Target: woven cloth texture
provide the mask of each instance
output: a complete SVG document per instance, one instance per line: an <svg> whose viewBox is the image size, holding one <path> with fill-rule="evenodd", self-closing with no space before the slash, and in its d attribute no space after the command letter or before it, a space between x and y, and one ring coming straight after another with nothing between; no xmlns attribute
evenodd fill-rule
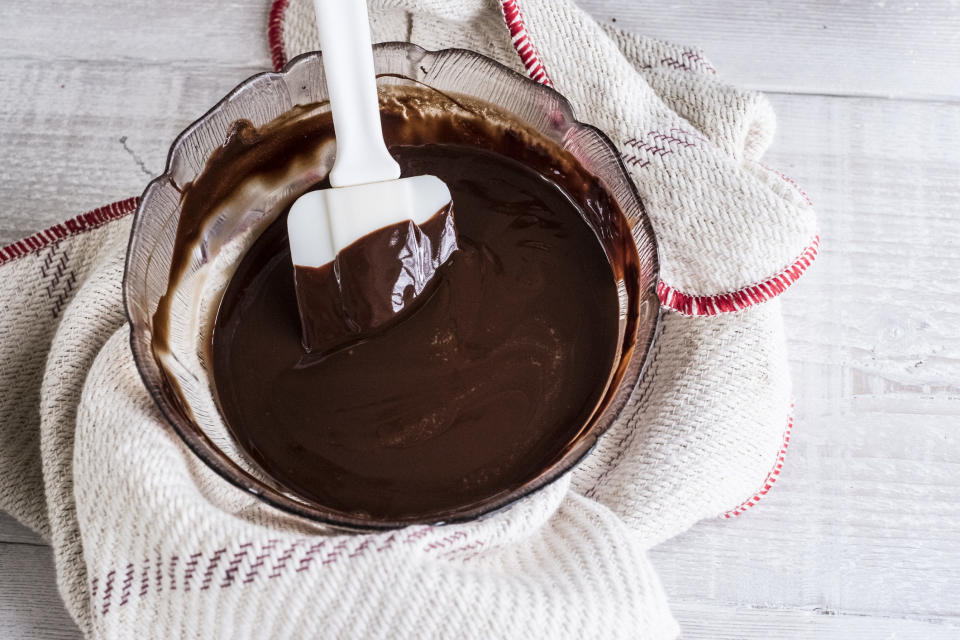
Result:
<svg viewBox="0 0 960 640"><path fill-rule="evenodd" d="M757 163L773 134L773 116L764 98L720 84L700 53L606 29L566 2L409 1L371 2L374 40L410 40L429 48L459 46L483 52L554 86L570 98L581 118L599 126L617 143L654 219L665 257L661 298L685 294L683 309L665 312L648 371L617 422L573 473L509 509L477 522L439 527L419 526L373 535L339 534L285 515L225 483L190 453L162 417L141 383L132 361L120 290L133 199L111 205L0 250L0 341L0 507L42 534L53 546L59 587L68 609L88 638L141 638L675 638L680 632L645 552L704 518L739 513L769 488L779 472L789 424L789 379L777 293L796 277L762 295L728 298L742 303L720 308L722 297L790 270L814 237L813 212L794 186ZM312 6L299 0L275 5L271 27L275 60L314 47Z"/></svg>

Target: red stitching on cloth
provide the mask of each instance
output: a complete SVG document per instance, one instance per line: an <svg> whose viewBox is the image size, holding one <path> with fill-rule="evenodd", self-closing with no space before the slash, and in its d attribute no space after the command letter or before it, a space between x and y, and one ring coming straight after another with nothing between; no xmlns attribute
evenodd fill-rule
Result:
<svg viewBox="0 0 960 640"><path fill-rule="evenodd" d="M325 565L333 563L340 559L341 553L347 545L347 541L342 541L334 546L332 550L328 553L326 557L321 563Z"/></svg>
<svg viewBox="0 0 960 640"><path fill-rule="evenodd" d="M715 75L718 71L713 66L702 57L701 53L693 50L685 50L679 59L669 56L661 59L660 63L677 70L690 71L696 71L693 64Z"/></svg>
<svg viewBox="0 0 960 640"><path fill-rule="evenodd" d="M657 144L661 142L680 144L686 148L696 146L696 143L672 134L679 131L678 129L671 129L670 133L664 133L656 131L647 132Z"/></svg>
<svg viewBox="0 0 960 640"><path fill-rule="evenodd" d="M409 543L418 540L422 538L431 532L435 527L428 525L418 530L413 532L406 538L405 542Z"/></svg>
<svg viewBox="0 0 960 640"><path fill-rule="evenodd" d="M104 592L104 601L101 614L106 615L110 608L113 585L115 575L115 571L111 570L106 577L106 586Z"/></svg>
<svg viewBox="0 0 960 640"><path fill-rule="evenodd" d="M320 551L325 544L325 540L315 544L308 548L307 553L300 561L300 566L297 567L296 572L302 572L308 569L310 564L313 560L314 555Z"/></svg>
<svg viewBox="0 0 960 640"><path fill-rule="evenodd" d="M162 592L163 588L162 579L162 559L159 551L156 555L156 567L155 571L156 587L158 592Z"/></svg>
<svg viewBox="0 0 960 640"><path fill-rule="evenodd" d="M248 570L247 574L243 581L244 585L252 582L259 573L259 568L264 564L265 560L269 557L270 553L279 541L274 539L268 541L268 544L263 547L262 553L257 555L255 560Z"/></svg>
<svg viewBox="0 0 960 640"><path fill-rule="evenodd" d="M483 547L483 543L481 540L476 550L469 554L460 558L460 561L464 563L473 559L479 556L484 553Z"/></svg>
<svg viewBox="0 0 960 640"><path fill-rule="evenodd" d="M208 564L201 587L201 590L206 590L210 588L215 570L219 563L222 555L226 553L226 548L220 548L214 552Z"/></svg>
<svg viewBox="0 0 960 640"><path fill-rule="evenodd" d="M428 552L445 547L461 538L466 538L467 534L462 531L458 531L438 541L431 542L423 548L423 551Z"/></svg>
<svg viewBox="0 0 960 640"><path fill-rule="evenodd" d="M650 142L635 137L624 142L624 146L631 147L640 152L662 157L674 153L675 149L670 149L669 145L678 145L684 148L696 147L698 140L703 141L701 137L678 128L673 128L667 133L654 130L648 131L646 135ZM619 154L626 165L637 168L644 168L651 164L651 160L642 157L630 151L624 151Z"/></svg>
<svg viewBox="0 0 960 640"><path fill-rule="evenodd" d="M624 163L633 167L644 168L652 163L650 160L644 160L637 156L631 153L620 153L622 160L623 158Z"/></svg>
<svg viewBox="0 0 960 640"><path fill-rule="evenodd" d="M526 29L523 16L517 0L501 0L500 7L506 25L510 32L512 43L520 58L529 76L536 82L552 87L553 83L548 74L540 58L539 54Z"/></svg>
<svg viewBox="0 0 960 640"><path fill-rule="evenodd" d="M0 266L28 255L33 254L68 237L88 231L130 214L136 209L140 198L128 198L104 206L80 215L63 223L57 224L29 237L22 239L0 249Z"/></svg>
<svg viewBox="0 0 960 640"><path fill-rule="evenodd" d="M144 558L142 569L141 580L141 586L139 596L142 597L148 592L149 588L149 558Z"/></svg>
<svg viewBox="0 0 960 640"><path fill-rule="evenodd" d="M752 496L744 501L736 507L722 514L723 517L728 519L740 515L750 507L754 506L772 487L781 473L786 454L790 441L791 434L794 422L793 413L794 405L791 404L787 425L784 433L782 445L780 449L776 460L772 468L765 478L761 489Z"/></svg>
<svg viewBox="0 0 960 640"><path fill-rule="evenodd" d="M189 556L189 561L185 564L184 583L184 590L189 592L191 589L191 582L199 562L199 558L203 555L200 551Z"/></svg>
<svg viewBox="0 0 960 640"><path fill-rule="evenodd" d="M692 62L697 63L711 73L715 75L717 74L717 69L702 56L702 52L694 50L685 50L681 57L686 58Z"/></svg>
<svg viewBox="0 0 960 640"><path fill-rule="evenodd" d="M305 543L305 540L301 539L294 541L281 555L274 566L272 571L268 578L271 579L279 577L285 569L288 561L292 557L294 552L297 547Z"/></svg>
<svg viewBox="0 0 960 640"><path fill-rule="evenodd" d="M384 542L383 546L377 547L376 551L381 552L389 549L393 544L396 538L395 534L391 534Z"/></svg>
<svg viewBox="0 0 960 640"><path fill-rule="evenodd" d="M633 147L641 151L644 151L656 155L667 155L673 152L672 150L658 144L652 144L644 142L636 138L632 138L624 143L625 145ZM651 134L658 133L656 132L648 132Z"/></svg>
<svg viewBox="0 0 960 640"><path fill-rule="evenodd" d="M687 71L693 71L693 68L685 62L672 57L666 57L661 59L660 63L675 69Z"/></svg>
<svg viewBox="0 0 960 640"><path fill-rule="evenodd" d="M464 562L481 554L484 541L478 541L473 543L461 546L441 553L440 556L446 559L455 560L457 555L469 551L474 550L474 552L460 558L460 560Z"/></svg>
<svg viewBox="0 0 960 640"><path fill-rule="evenodd" d="M133 581L134 571L134 567L133 563L129 563L127 566L122 588L121 600L118 606L124 606L129 601L130 589Z"/></svg>
<svg viewBox="0 0 960 640"><path fill-rule="evenodd" d="M307 546L304 554L296 565L289 564L297 548L308 544L309 540L300 537L285 547L279 547L279 539L269 539L262 546L253 542L245 542L236 547L236 551L229 553L227 548L220 548L210 553L200 590L206 590L213 586L228 588L237 582L245 561L252 559L239 582L244 585L256 582L259 578L272 579L284 574L296 575L309 569L318 558L321 567L342 561L386 551L396 544L419 545L422 552L440 551L436 556L451 558L468 551L473 553L460 559L465 561L480 554L484 545L482 539L466 545L470 535L462 530L441 530L448 535L433 541L423 539L430 534L438 531L436 527L424 526L410 532L401 538L394 532L377 544L373 538L354 538L342 540L330 547L329 540L321 540ZM172 555L166 563L158 553L154 564L156 581L155 588L151 589L150 573L151 563L149 558L143 559L140 590L136 597L145 598L150 592L161 593L164 585L162 567L167 566L170 590L176 590L176 567L181 555ZM190 590L204 553L197 552L188 556L182 581L184 590ZM116 570L111 569L105 576L105 591L102 596L101 614L106 615L110 609ZM126 604L131 596L135 571L132 563L126 565L121 605ZM92 577L90 584L92 602L97 602L99 577ZM261 570L278 554L269 574ZM221 575L216 571L219 566L225 566Z"/></svg>
<svg viewBox="0 0 960 640"><path fill-rule="evenodd" d="M268 21L268 41L271 54L272 63L275 71L280 71L286 64L286 56L283 45L283 16L287 7L287 0L275 0L272 4Z"/></svg>
<svg viewBox="0 0 960 640"><path fill-rule="evenodd" d="M224 577L224 581L220 584L221 588L229 587L233 582L240 565L247 556L249 550L252 546L252 543L248 542L240 545L237 552L234 553L229 563Z"/></svg>
<svg viewBox="0 0 960 640"><path fill-rule="evenodd" d="M738 311L774 298L784 291L809 268L819 254L820 236L815 236L809 245L793 263L766 281L750 285L735 292L708 296L699 296L687 294L676 290L661 280L657 286L658 296L663 306L689 316L715 315L721 313Z"/></svg>
<svg viewBox="0 0 960 640"><path fill-rule="evenodd" d="M170 590L175 591L177 587L176 584L175 573L176 575L176 566L179 561L179 555L173 555L170 559L170 561L168 569L168 573L170 585Z"/></svg>

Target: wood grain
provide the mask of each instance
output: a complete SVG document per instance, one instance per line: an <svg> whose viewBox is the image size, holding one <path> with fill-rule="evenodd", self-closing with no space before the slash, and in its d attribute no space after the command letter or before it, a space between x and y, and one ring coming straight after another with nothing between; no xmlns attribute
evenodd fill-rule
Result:
<svg viewBox="0 0 960 640"><path fill-rule="evenodd" d="M0 65L0 83L8 87L15 100L11 109L0 111L0 131L4 132L3 179L0 183L0 203L4 203L4 213L0 218L0 243L6 243L69 217L113 201L141 193L150 179L162 172L170 144L176 135L243 79L263 69L257 66L204 68L175 64L136 66L114 61L48 63L30 60L15 67Z"/></svg>
<svg viewBox="0 0 960 640"><path fill-rule="evenodd" d="M3 10L4 24L14 26L0 32L0 59L41 60L49 64L106 61L126 64L132 71L150 65L184 63L196 69L213 69L225 66L255 66L264 70L269 67L270 55L265 35L270 4L270 0L247 0L211 2L197 2L193 0L166 0L162 2L111 0L76 0L66 3L43 0L38 2L5 2Z"/></svg>
<svg viewBox="0 0 960 640"><path fill-rule="evenodd" d="M46 542L38 535L27 527L19 523L10 515L4 512L0 511L0 547L5 543L34 545L39 546L46 546Z"/></svg>
<svg viewBox="0 0 960 640"><path fill-rule="evenodd" d="M853 615L940 621L960 627L960 573L957 569L956 548L960 541L960 479L956 471L960 462L955 417L925 418L923 426L915 426L916 417L883 414L835 415L816 420L806 409L798 415L784 473L773 490L749 511L735 519L703 522L689 532L654 549L650 554L672 602L824 611ZM939 455L932 452L935 443L942 445ZM910 447L912 442L925 442L925 447Z"/></svg>
<svg viewBox="0 0 960 640"><path fill-rule="evenodd" d="M596 17L645 34L702 46L725 78L769 92L781 126L766 163L795 178L810 194L819 214L824 253L802 282L783 298L797 401L796 421L784 474L759 504L736 519L707 521L650 552L687 638L960 638L960 363L960 75L960 3L950 0L935 2L746 2L655 3L626 0L583 0ZM137 194L162 167L172 137L241 79L270 65L263 32L268 4L262 0L210 3L79 0L66 5L38 0L3 8L16 27L0 32L0 84L5 87L0 117L0 244L109 201ZM35 535L0 514L0 637L79 638L57 598L49 552Z"/></svg>
<svg viewBox="0 0 960 640"><path fill-rule="evenodd" d="M52 552L49 547L21 544L0 544L0 638L15 640L76 640L82 637L77 627L65 610L58 594L54 574Z"/></svg>
<svg viewBox="0 0 960 640"><path fill-rule="evenodd" d="M763 2L712 0L693 2L655 2L651 0L578 0L597 19L631 31L683 44L695 44L707 52L707 57L721 72L722 76L743 86L767 91L955 100L960 98L960 75L956 71L960 53L960 9L956 1L932 1L898 0L838 2L834 0L770 0Z"/></svg>
<svg viewBox="0 0 960 640"><path fill-rule="evenodd" d="M673 601L672 606L675 615L682 621L685 640L741 640L747 638L771 640L785 639L794 640L822 640L827 637L847 640L955 640L960 632L960 626L935 620L911 620L896 618L853 615L822 609L800 610L786 610L736 605L717 606Z"/></svg>

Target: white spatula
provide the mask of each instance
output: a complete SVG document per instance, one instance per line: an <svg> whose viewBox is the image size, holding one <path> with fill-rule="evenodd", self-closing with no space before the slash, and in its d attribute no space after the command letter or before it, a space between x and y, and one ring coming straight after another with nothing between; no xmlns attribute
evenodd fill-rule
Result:
<svg viewBox="0 0 960 640"><path fill-rule="evenodd" d="M292 260L295 266L320 267L334 260L338 252L373 231L406 220L421 224L450 203L451 197L447 185L435 176L424 175L399 179L400 167L387 151L382 133L366 4L365 0L315 0L323 63L336 137L336 156L329 178L331 188L310 192L297 199L290 209L287 222Z"/></svg>

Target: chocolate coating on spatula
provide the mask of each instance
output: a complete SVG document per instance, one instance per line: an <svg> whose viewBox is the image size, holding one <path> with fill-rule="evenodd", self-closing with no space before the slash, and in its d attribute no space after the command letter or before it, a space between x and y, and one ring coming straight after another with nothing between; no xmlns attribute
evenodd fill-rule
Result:
<svg viewBox="0 0 960 640"><path fill-rule="evenodd" d="M411 221L400 222L373 232L339 251L334 261L318 267L295 265L294 274L304 347L309 353L324 354L347 345L400 319L416 303L416 298L427 290L438 268L458 249L452 202L418 226Z"/></svg>

